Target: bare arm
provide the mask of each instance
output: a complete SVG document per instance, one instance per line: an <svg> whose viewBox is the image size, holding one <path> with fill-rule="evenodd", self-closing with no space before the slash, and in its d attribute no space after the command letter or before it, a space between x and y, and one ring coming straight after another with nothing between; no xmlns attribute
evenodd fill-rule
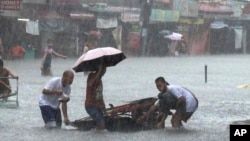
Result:
<svg viewBox="0 0 250 141"><path fill-rule="evenodd" d="M86 46L84 46L83 51L83 53L85 53L90 49Z"/></svg>
<svg viewBox="0 0 250 141"><path fill-rule="evenodd" d="M176 103L176 107L178 107L185 103L185 98L186 97L183 96L179 97Z"/></svg>
<svg viewBox="0 0 250 141"><path fill-rule="evenodd" d="M102 69L101 67L97 72L93 73L90 73L87 80L87 84L88 86L92 86L93 84L101 81L102 73L101 75Z"/></svg>
<svg viewBox="0 0 250 141"><path fill-rule="evenodd" d="M0 85L4 86L4 87L10 91L11 91L11 90L10 86L6 85L6 83L5 83L1 81L0 80Z"/></svg>
<svg viewBox="0 0 250 141"><path fill-rule="evenodd" d="M152 105L148 111L147 112L147 113L138 118L137 121L138 123L142 123L141 122L146 120L147 121L152 113L156 111L157 109L158 108L154 105Z"/></svg>
<svg viewBox="0 0 250 141"><path fill-rule="evenodd" d="M168 115L166 113L160 112L158 116L158 119L157 128L164 128L165 126L165 120L166 120Z"/></svg>
<svg viewBox="0 0 250 141"><path fill-rule="evenodd" d="M66 56L65 56L54 51L52 52L55 56L60 57L66 59L68 57Z"/></svg>
<svg viewBox="0 0 250 141"><path fill-rule="evenodd" d="M67 111L67 102L62 102L62 111L64 119L64 122L67 126L69 123L69 121Z"/></svg>
<svg viewBox="0 0 250 141"><path fill-rule="evenodd" d="M61 91L55 90L43 89L42 93L46 95L50 95L54 94L58 95L62 95L63 92Z"/></svg>
<svg viewBox="0 0 250 141"><path fill-rule="evenodd" d="M18 78L18 76L11 71L11 70L6 68L10 76L14 78Z"/></svg>
<svg viewBox="0 0 250 141"><path fill-rule="evenodd" d="M151 114L157 110L157 106L153 105L152 105L149 110L146 114L146 120L148 120L150 116L151 115L153 115Z"/></svg>

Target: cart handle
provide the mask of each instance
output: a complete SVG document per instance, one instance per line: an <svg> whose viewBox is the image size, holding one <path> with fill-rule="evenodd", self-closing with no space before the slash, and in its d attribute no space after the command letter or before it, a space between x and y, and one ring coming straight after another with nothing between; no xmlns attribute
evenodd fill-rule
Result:
<svg viewBox="0 0 250 141"><path fill-rule="evenodd" d="M1 80L1 78L14 79L18 79L18 77L0 77Z"/></svg>

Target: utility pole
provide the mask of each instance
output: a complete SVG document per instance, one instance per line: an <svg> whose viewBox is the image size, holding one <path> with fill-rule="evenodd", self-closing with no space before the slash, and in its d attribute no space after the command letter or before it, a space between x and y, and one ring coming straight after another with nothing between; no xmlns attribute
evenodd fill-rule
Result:
<svg viewBox="0 0 250 141"><path fill-rule="evenodd" d="M153 0L140 0L141 8L140 16L141 30L141 55L144 56L146 55L147 45L148 30L148 26L150 21L150 17L151 13Z"/></svg>

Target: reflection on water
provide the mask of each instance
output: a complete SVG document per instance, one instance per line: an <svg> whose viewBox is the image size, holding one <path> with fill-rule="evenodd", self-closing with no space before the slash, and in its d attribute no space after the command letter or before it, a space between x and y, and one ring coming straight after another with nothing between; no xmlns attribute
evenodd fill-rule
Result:
<svg viewBox="0 0 250 141"><path fill-rule="evenodd" d="M117 65L118 66L108 68L104 78L104 96L106 104L111 103L114 105L119 105L123 104L127 101L135 100L141 98L156 96L158 92L154 83L154 79L159 76L164 76L170 84L177 84L187 87L195 93L199 100L199 106L198 110L188 122L182 131L173 131L170 124L170 117L166 121L166 129L148 131L144 131L132 133L104 132L89 131L85 132L72 129L64 126L62 130L47 130L43 128L43 123L38 105L38 97L45 84L51 77L42 77L40 74L40 60L5 60L5 66L10 68L19 75L19 97L20 107L16 108L0 107L0 126L1 140L22 140L29 141L50 139L55 140L125 140L134 140L138 141L153 140L188 140L192 141L211 140L229 140L229 124L236 120L242 120L250 118L248 108L250 106L249 99L249 89L237 89L236 85L249 83L249 71L250 67L248 54L247 55L207 56L185 57L141 58L128 58ZM72 88L72 96L68 107L70 120L74 120L79 119L87 115L84 109L86 78L83 73L76 73ZM69 59L65 60L57 59L53 59L52 66L54 76L60 76L65 69L70 69L77 59ZM206 84L204 81L204 66L206 63L208 67L208 79Z"/></svg>

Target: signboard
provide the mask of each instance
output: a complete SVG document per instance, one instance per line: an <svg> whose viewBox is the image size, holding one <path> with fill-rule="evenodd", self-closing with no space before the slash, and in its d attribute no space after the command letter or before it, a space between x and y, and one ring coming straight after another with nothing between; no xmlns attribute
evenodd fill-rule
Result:
<svg viewBox="0 0 250 141"><path fill-rule="evenodd" d="M177 22L179 19L179 12L177 11L161 10L159 9L152 9L151 15L150 18L151 21L163 21L167 22L165 21Z"/></svg>
<svg viewBox="0 0 250 141"><path fill-rule="evenodd" d="M21 6L22 0L0 0L0 10L20 10L21 8Z"/></svg>
<svg viewBox="0 0 250 141"><path fill-rule="evenodd" d="M174 0L173 3L174 1L173 5L173 9L177 11L180 11L180 15L184 17L198 17L198 2L193 0Z"/></svg>
<svg viewBox="0 0 250 141"><path fill-rule="evenodd" d="M131 13L129 13L125 12L121 14L121 20L124 22L129 22L133 23L134 22L135 23L140 21L140 15L139 14Z"/></svg>
<svg viewBox="0 0 250 141"><path fill-rule="evenodd" d="M118 22L116 17L99 17L97 18L96 27L99 28L113 28L118 26Z"/></svg>

